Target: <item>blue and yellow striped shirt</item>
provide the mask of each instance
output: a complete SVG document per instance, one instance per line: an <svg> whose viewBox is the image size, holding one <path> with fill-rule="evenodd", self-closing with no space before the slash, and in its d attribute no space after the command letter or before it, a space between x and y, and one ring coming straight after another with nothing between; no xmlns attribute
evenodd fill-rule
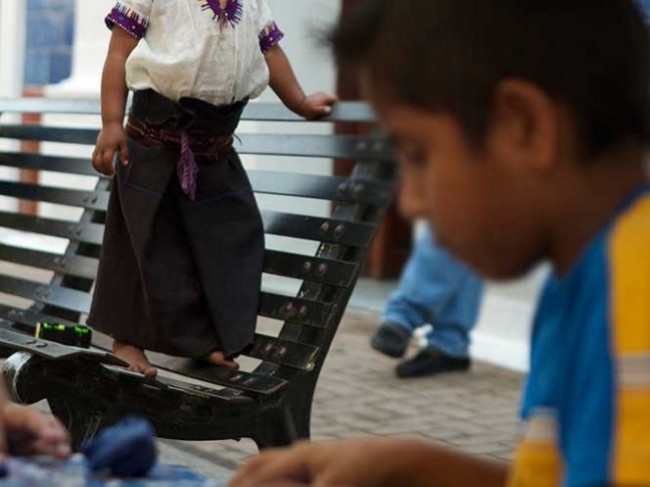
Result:
<svg viewBox="0 0 650 487"><path fill-rule="evenodd" d="M613 219L591 243L569 275L561 279L551 276L540 301L533 332L531 366L522 409L522 417L525 427L522 440L516 455L511 483L511 487L591 487L611 485L630 486L650 486L650 186L645 186L632 195Z"/></svg>

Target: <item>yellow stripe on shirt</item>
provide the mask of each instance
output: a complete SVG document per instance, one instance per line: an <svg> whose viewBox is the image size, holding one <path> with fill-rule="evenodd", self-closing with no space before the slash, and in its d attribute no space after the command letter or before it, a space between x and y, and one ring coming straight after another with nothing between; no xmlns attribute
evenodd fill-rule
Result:
<svg viewBox="0 0 650 487"><path fill-rule="evenodd" d="M611 316L616 379L615 394L614 443L612 453L612 482L617 485L650 486L650 195L637 201L632 208L621 216L612 233L610 243Z"/></svg>

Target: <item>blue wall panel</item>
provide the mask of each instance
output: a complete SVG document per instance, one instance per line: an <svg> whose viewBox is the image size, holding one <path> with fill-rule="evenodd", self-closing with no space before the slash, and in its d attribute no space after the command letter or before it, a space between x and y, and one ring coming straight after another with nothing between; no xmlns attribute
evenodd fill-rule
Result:
<svg viewBox="0 0 650 487"><path fill-rule="evenodd" d="M72 63L72 51L74 39L74 0L27 0L27 36L25 74L25 84L30 86L52 84L67 78L71 75Z"/></svg>

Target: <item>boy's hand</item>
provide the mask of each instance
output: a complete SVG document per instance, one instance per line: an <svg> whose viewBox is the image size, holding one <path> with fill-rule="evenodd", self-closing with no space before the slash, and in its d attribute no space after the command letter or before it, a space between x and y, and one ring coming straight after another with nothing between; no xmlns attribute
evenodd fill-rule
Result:
<svg viewBox="0 0 650 487"><path fill-rule="evenodd" d="M115 175L115 169L113 164L113 160L116 152L120 151L120 162L125 165L128 164L128 159L129 155L126 135L123 127L121 123L113 123L104 126L98 137L95 149L92 158L92 162L95 169L100 173L107 176L111 176Z"/></svg>
<svg viewBox="0 0 650 487"><path fill-rule="evenodd" d="M0 407L0 457L4 458L8 454L20 456L43 455L49 455L63 459L68 457L71 452L69 436L62 424L53 416L44 413L32 408L11 403L7 403Z"/></svg>
<svg viewBox="0 0 650 487"><path fill-rule="evenodd" d="M305 118L311 120L327 116L332 113L332 105L338 102L339 99L336 95L319 92L305 97L297 112Z"/></svg>
<svg viewBox="0 0 650 487"><path fill-rule="evenodd" d="M333 487L353 486L358 487L389 487L413 485L408 478L408 468L401 467L413 446L423 446L420 442L409 440L376 438L365 440L354 440L342 442L314 443L303 443L287 449L278 449L265 452L243 465L229 487L298 487L302 486ZM396 474L400 480L395 482Z"/></svg>

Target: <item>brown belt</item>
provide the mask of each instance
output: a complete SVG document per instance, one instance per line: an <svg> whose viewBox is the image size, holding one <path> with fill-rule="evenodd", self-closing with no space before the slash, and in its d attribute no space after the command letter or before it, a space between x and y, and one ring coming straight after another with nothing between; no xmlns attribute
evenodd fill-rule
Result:
<svg viewBox="0 0 650 487"><path fill-rule="evenodd" d="M195 155L204 155L214 157L222 156L232 152L234 139L233 135L217 135L206 132L194 131L180 131L161 126L148 124L139 120L129 117L127 122L126 129L127 136L136 142L149 147L181 152L177 165L177 172L182 190L193 202L196 197L197 175L199 170Z"/></svg>

